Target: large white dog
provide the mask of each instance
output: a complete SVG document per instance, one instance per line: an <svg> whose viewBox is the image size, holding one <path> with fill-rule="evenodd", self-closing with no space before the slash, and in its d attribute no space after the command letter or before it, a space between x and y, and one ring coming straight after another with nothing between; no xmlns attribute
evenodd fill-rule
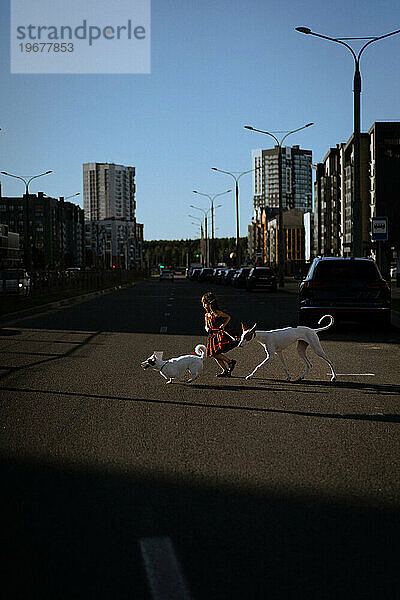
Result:
<svg viewBox="0 0 400 600"><path fill-rule="evenodd" d="M195 349L195 354L181 356L176 358L172 358L166 361L162 360L163 352L154 352L151 356L141 363L141 367L145 369L150 367L159 371L162 376L167 380L167 383L171 383L173 378L184 382L189 383L197 379L203 370L203 361L206 355L206 347L202 344L198 344ZM186 371L189 371L191 378L187 380L181 379Z"/></svg>
<svg viewBox="0 0 400 600"><path fill-rule="evenodd" d="M291 327L281 329L266 331L256 330L256 324L250 329L246 330L242 324L243 332L238 347L241 347L251 340L257 340L264 348L267 356L245 379L253 377L256 371L263 365L273 361L276 354L279 358L287 375L287 380L290 381L290 374L283 355L283 350L293 343L297 342L297 350L299 355L306 365L306 369L299 378L300 381L307 375L312 365L306 355L306 350L309 345L317 355L327 362L331 370L331 381L336 381L336 375L334 366L321 347L317 333L326 330L332 326L334 320L331 315L325 315L319 320L318 325L326 318L330 318L330 323L322 328L314 329L305 326Z"/></svg>

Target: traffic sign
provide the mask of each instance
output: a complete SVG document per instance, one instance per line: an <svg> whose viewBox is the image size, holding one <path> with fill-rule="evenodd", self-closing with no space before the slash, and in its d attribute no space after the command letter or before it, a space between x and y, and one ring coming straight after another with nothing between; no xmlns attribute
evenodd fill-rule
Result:
<svg viewBox="0 0 400 600"><path fill-rule="evenodd" d="M388 217L373 217L372 220L372 237L371 235L373 241L388 241Z"/></svg>

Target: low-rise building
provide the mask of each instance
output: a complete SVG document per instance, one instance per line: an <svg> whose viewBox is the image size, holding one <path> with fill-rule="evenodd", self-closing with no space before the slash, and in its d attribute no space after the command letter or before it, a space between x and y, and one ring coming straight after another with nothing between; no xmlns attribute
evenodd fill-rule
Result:
<svg viewBox="0 0 400 600"><path fill-rule="evenodd" d="M87 266L102 269L129 269L142 268L143 264L143 225L132 221L113 219L105 219L103 220L89 220L85 222L85 240L86 260Z"/></svg>

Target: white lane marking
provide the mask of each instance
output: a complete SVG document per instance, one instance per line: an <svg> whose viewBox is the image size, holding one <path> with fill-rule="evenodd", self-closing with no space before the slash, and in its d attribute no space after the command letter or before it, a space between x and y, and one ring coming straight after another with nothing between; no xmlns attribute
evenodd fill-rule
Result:
<svg viewBox="0 0 400 600"><path fill-rule="evenodd" d="M373 373L338 373L335 375L340 376L375 376L375 374ZM330 373L327 374L330 375Z"/></svg>
<svg viewBox="0 0 400 600"><path fill-rule="evenodd" d="M192 596L190 592L181 566L176 555L171 539L168 537L151 537L140 539L139 544L149 585L152 600L191 600Z"/></svg>
<svg viewBox="0 0 400 600"><path fill-rule="evenodd" d="M167 327L166 325L162 325L160 328L160 333L167 333Z"/></svg>

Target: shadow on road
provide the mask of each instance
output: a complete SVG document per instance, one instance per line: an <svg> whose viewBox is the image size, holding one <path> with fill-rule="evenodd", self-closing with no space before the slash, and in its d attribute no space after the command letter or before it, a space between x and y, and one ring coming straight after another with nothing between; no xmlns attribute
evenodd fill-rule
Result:
<svg viewBox="0 0 400 600"><path fill-rule="evenodd" d="M289 492L208 486L197 482L169 480L149 475L108 473L70 466L50 465L27 460L23 462L2 460L1 468L5 505L1 514L3 522L3 543L8 581L2 578L2 590L6 598L83 599L109 600L113 598L145 600L149 598L138 544L140 539L151 536L170 536L195 600L252 600L306 598L310 600L360 598L373 600L396 597L398 584L399 513L382 507L339 503L336 499L320 499L317 494L297 496Z"/></svg>
<svg viewBox="0 0 400 600"><path fill-rule="evenodd" d="M60 353L36 352L28 351L30 352L7 351L7 355L29 356L41 356L46 357L40 360L27 361L27 363L16 366L8 365L0 365L0 381L6 378L11 374L22 372L26 369L32 367L62 359L73 355L77 351L81 349L86 345L91 344L102 332L98 331L98 332L89 333L85 332L78 332L78 336L86 336L83 341L79 340L79 341L52 340L53 345L59 343L65 345L65 344L72 345L70 349ZM18 331L16 333L20 334L22 332Z"/></svg>
<svg viewBox="0 0 400 600"><path fill-rule="evenodd" d="M198 402L149 398L141 398L122 396L92 394L63 391L2 386L2 390L10 392L47 395L53 398L59 397L92 400L101 400L129 402L144 404L154 404L168 406L175 406L205 408L212 410L217 409L221 410L248 411L254 413L264 413L313 417L325 419L355 420L379 422L389 422L396 423L400 422L400 414L387 414L341 413L302 411L263 407L253 404L244 405L236 404L205 402ZM214 390L219 392L228 391L249 391L266 392L270 391L275 393L280 392L285 396L289 390L285 385L280 389L272 385L268 387L262 386L227 386L188 384L188 387L204 390ZM358 389L367 389L370 394L378 393L376 387L383 391L378 392L400 395L400 386L369 386L361 384L355 384ZM311 382L317 385L325 385L318 382ZM316 389L310 393L317 393Z"/></svg>

